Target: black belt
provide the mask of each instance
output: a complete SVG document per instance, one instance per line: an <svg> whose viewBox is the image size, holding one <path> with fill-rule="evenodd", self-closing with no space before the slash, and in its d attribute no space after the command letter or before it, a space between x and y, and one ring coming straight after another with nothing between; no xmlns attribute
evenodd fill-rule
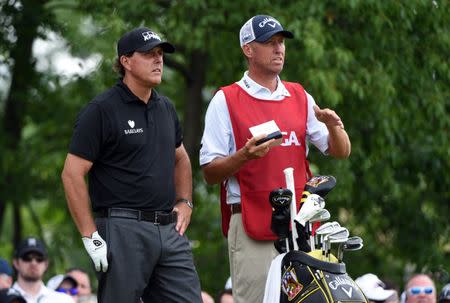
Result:
<svg viewBox="0 0 450 303"><path fill-rule="evenodd" d="M230 205L231 213L234 214L243 212L241 210L241 204L239 203L235 203Z"/></svg>
<svg viewBox="0 0 450 303"><path fill-rule="evenodd" d="M95 212L95 217L99 218L112 217L121 218L134 219L140 221L146 221L151 222L157 225L165 225L177 222L177 212L149 211L144 211L132 209L122 208L108 208Z"/></svg>

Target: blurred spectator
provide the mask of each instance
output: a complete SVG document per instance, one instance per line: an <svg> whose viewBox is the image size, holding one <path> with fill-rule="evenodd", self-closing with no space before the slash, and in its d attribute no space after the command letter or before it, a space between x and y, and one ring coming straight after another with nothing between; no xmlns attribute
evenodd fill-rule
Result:
<svg viewBox="0 0 450 303"><path fill-rule="evenodd" d="M439 300L438 303L450 303L450 283L446 285L445 285L442 290L439 296Z"/></svg>
<svg viewBox="0 0 450 303"><path fill-rule="evenodd" d="M78 284L78 292L77 303L95 303L97 302L97 298L95 294L92 294L92 291L89 274L84 270L80 268L71 268L66 271L66 275L70 276L76 280Z"/></svg>
<svg viewBox="0 0 450 303"><path fill-rule="evenodd" d="M77 281L72 277L67 275L60 274L51 278L47 283L47 288L54 290L58 292L65 293L70 296L76 297L78 294L78 288L77 290L78 285ZM73 299L76 300L76 298Z"/></svg>
<svg viewBox="0 0 450 303"><path fill-rule="evenodd" d="M405 303L437 303L436 294L436 290L435 285L432 279L428 275L424 274L418 274L410 278L406 285L404 292Z"/></svg>
<svg viewBox="0 0 450 303"><path fill-rule="evenodd" d="M214 303L214 299L205 291L201 291L201 293L202 303Z"/></svg>
<svg viewBox="0 0 450 303"><path fill-rule="evenodd" d="M63 293L57 292L46 287L41 279L48 267L48 255L44 244L38 239L30 237L22 241L17 248L14 255L13 264L17 272L17 281L13 284L13 288L17 290L25 299L27 303L74 303L75 301L69 296Z"/></svg>
<svg viewBox="0 0 450 303"><path fill-rule="evenodd" d="M0 290L0 303L27 303L17 290L10 288L5 288Z"/></svg>
<svg viewBox="0 0 450 303"><path fill-rule="evenodd" d="M78 285L78 295L81 296L87 296L92 295L92 292L90 280L89 276L87 272L79 268L72 268L66 271L66 275L70 276L77 281Z"/></svg>
<svg viewBox="0 0 450 303"><path fill-rule="evenodd" d="M369 302L378 303L398 303L399 301L398 294L396 290L392 289L386 289L385 283L380 280L376 275L371 273L369 273L357 278L355 281L367 298Z"/></svg>
<svg viewBox="0 0 450 303"><path fill-rule="evenodd" d="M13 280L12 277L13 273L12 268L6 260L2 258L0 258L0 289L6 288L10 288L12 285Z"/></svg>
<svg viewBox="0 0 450 303"><path fill-rule="evenodd" d="M232 289L230 288L226 289L225 289L220 292L217 298L218 303L232 303L234 302L232 294Z"/></svg>

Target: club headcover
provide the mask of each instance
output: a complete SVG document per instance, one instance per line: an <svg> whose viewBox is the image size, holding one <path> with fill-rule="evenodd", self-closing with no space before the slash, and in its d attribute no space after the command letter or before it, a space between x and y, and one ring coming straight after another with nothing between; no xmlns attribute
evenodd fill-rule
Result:
<svg viewBox="0 0 450 303"><path fill-rule="evenodd" d="M320 175L312 178L307 181L304 187L304 190L303 195L313 194L317 194L323 198L324 197L334 188L336 184L336 180L334 176L320 176Z"/></svg>
<svg viewBox="0 0 450 303"><path fill-rule="evenodd" d="M269 201L272 207L272 214L271 229L278 237L283 239L289 236L290 212L290 204L292 200L292 193L289 189L277 188L279 189L272 190L269 195Z"/></svg>
<svg viewBox="0 0 450 303"><path fill-rule="evenodd" d="M301 224L301 225L305 226L306 222L309 221L311 217L315 215L315 214L325 207L325 200L320 196L316 194L312 194L307 196L307 197L302 204L300 210L296 215L294 220Z"/></svg>

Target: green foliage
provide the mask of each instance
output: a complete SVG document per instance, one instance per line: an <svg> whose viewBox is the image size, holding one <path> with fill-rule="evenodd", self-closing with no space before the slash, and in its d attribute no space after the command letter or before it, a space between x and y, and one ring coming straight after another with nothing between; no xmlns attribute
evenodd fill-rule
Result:
<svg viewBox="0 0 450 303"><path fill-rule="evenodd" d="M115 59L116 40L124 32L136 26L146 25L161 34L176 45L177 53L168 58L163 84L157 89L172 98L182 119L186 119L186 109L193 105L186 95L191 83L200 74L194 73L193 55L200 54L206 72L200 111L195 116L200 122L210 98L217 88L239 79L246 67L239 45L238 34L241 25L254 14L271 14L295 34L295 39L286 41L286 61L282 79L300 82L322 108L332 108L342 117L352 142L352 154L348 160L338 161L323 157L314 148L310 148L310 160L317 174L335 175L339 184L327 198L327 207L334 218L364 239L364 250L344 256L353 277L370 271L391 279L401 285L409 270L433 272L439 283L448 282L450 249L450 201L449 186L450 150L449 146L450 106L450 69L448 57L450 46L450 13L448 1L365 1L355 0L306 2L298 1L227 1L211 0L165 1L55 0L45 3L37 36L45 37L51 30L64 37L71 54L82 58L101 53L102 60L96 71L85 77L63 78L49 71L38 74L31 88L24 87L22 115L24 125L16 149L6 148L5 105L9 91L0 92L0 205L7 205L0 235L0 255L11 255L13 230L12 205L20 205L24 234L37 234L43 236L55 258L49 276L69 266L89 266L89 261L66 207L59 175L63 164L76 115L83 105L108 86L112 85L118 76L110 69ZM221 289L229 274L226 242L221 233L217 186L206 186L199 171L197 154L192 153L196 205L188 235L192 242L194 255L203 288L214 294ZM23 11L8 3L0 12L0 65L11 74L14 66L11 51L17 43L15 27ZM8 73L0 75L1 88L8 88ZM23 5L31 5L32 1L23 1Z"/></svg>

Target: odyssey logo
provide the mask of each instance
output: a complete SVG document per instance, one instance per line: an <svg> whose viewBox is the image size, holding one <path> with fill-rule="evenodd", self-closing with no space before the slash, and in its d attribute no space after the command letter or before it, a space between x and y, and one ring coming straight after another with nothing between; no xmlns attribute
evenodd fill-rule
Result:
<svg viewBox="0 0 450 303"><path fill-rule="evenodd" d="M135 126L135 122L132 120L128 120L128 125L132 128L130 129L125 129L124 132L126 135L139 133L143 133L143 128L134 128Z"/></svg>

